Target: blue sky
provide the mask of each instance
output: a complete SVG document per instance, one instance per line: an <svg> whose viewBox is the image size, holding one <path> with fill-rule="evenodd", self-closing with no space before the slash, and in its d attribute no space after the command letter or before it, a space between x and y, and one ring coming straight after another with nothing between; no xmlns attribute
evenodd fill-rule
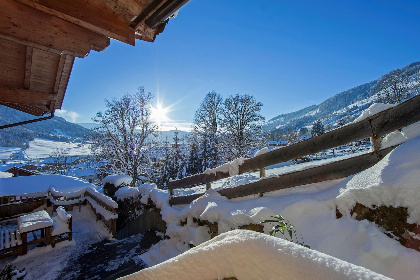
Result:
<svg viewBox="0 0 420 280"><path fill-rule="evenodd" d="M340 92L381 77L390 71L420 60L420 35L420 1L381 1L363 0L341 1L300 1L192 0L179 11L178 18L172 19L153 44L137 40L135 47L112 40L110 46L103 52L92 51L85 59L76 59L62 108L77 122L89 122L96 113L104 110L104 99L118 98L127 93L134 93L139 86L143 86L160 100L164 107L172 106L167 116L183 128L182 123L190 123L205 94L213 90L225 97L236 94L251 94L264 104L262 111L267 120L280 114L294 111L320 102Z"/></svg>

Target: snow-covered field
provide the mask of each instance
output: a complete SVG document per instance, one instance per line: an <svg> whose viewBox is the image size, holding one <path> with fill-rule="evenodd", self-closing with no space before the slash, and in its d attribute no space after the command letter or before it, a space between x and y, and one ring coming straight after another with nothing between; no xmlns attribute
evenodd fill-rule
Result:
<svg viewBox="0 0 420 280"><path fill-rule="evenodd" d="M58 149L67 151L69 156L77 156L90 155L90 144L72 143L40 139L37 138L29 143L29 148L25 149L13 147L0 147L0 160L5 160L15 155L16 158L30 160L48 158L52 153Z"/></svg>
<svg viewBox="0 0 420 280"><path fill-rule="evenodd" d="M26 155L31 159L44 158L48 157L57 149L63 149L67 151L69 156L84 155L89 155L90 153L89 144L73 143L62 142L46 140L42 139L36 139L30 142L29 148L25 150Z"/></svg>
<svg viewBox="0 0 420 280"><path fill-rule="evenodd" d="M22 150L20 149L22 148L10 147L0 147L0 160L7 159L9 159L11 155L16 153Z"/></svg>

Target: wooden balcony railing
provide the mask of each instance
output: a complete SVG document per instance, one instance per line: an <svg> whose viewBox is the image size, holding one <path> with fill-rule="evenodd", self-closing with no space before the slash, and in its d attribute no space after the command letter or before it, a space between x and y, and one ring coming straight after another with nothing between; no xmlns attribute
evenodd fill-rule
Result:
<svg viewBox="0 0 420 280"><path fill-rule="evenodd" d="M364 170L374 165L395 147L380 150L381 137L389 133L420 121L420 95L419 95L396 106L361 121L353 123L318 136L283 148L273 150L269 152L244 161L239 167L239 174L260 170L260 177L265 177L265 167L314 154L333 148L364 139L370 138L373 152L356 157L300 171L262 179L252 183L231 188L217 190L222 195L231 198L253 195L296 186L346 177ZM174 197L173 189L188 188L205 183L208 190L211 186L211 182L230 177L229 173L223 172L215 172L215 174L198 174L174 181L169 182L169 188L171 196L170 201L172 205L189 203L203 194L198 194Z"/></svg>

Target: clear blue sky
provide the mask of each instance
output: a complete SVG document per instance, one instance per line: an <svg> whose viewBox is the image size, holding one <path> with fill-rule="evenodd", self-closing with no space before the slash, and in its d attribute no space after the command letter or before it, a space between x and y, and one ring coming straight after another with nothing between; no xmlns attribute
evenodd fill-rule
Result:
<svg viewBox="0 0 420 280"><path fill-rule="evenodd" d="M152 44L138 40L135 47L112 40L110 45L105 51L99 52L92 51L85 59L76 59L62 108L78 114L77 122L92 122L91 118L99 111L104 110L104 100L135 92L140 85L162 100L164 107L172 105L167 117L180 122L191 122L195 112L206 93L214 90L224 97L236 94L251 94L264 104L262 112L267 120L279 114L290 112L321 102L335 94L378 78L390 71L420 60L420 0L391 1L349 0L307 1L259 0L251 1L241 0L191 0L168 25Z"/></svg>

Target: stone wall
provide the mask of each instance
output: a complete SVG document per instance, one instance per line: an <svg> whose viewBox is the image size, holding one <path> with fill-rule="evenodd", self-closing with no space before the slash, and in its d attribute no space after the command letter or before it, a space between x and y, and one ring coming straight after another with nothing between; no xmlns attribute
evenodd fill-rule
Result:
<svg viewBox="0 0 420 280"><path fill-rule="evenodd" d="M408 215L408 211L406 207L378 206L374 206L370 208L358 203L356 203L350 214L358 220L367 220L376 224L380 227L384 229L384 233L388 236L400 242L403 246L420 251L420 240L416 238L417 234L420 238L420 226L416 224L411 224L407 222ZM337 218L341 218L343 215L337 210L336 212Z"/></svg>

